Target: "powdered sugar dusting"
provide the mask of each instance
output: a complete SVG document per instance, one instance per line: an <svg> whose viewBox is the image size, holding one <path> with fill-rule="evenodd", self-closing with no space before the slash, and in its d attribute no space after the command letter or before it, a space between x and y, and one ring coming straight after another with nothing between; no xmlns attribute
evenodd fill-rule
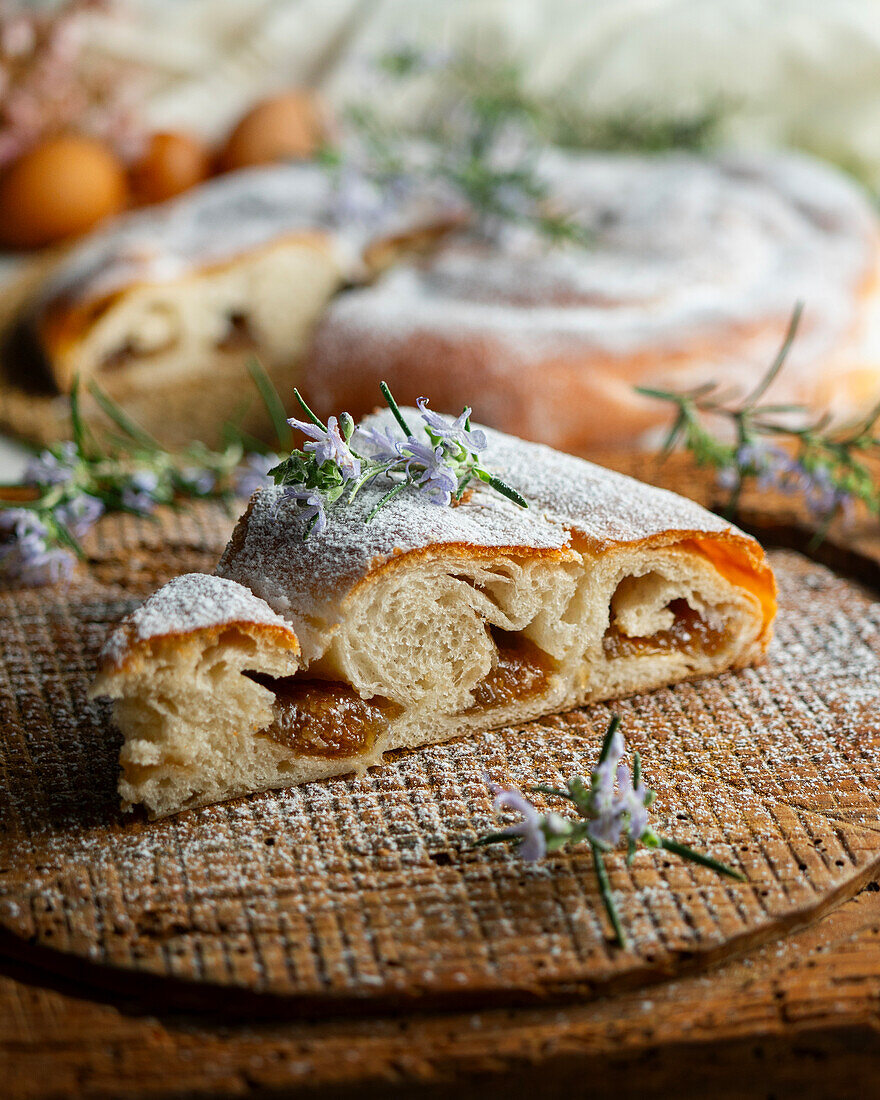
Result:
<svg viewBox="0 0 880 1100"><path fill-rule="evenodd" d="M271 610L269 606L245 587L230 580L211 575L190 573L173 579L155 593L111 633L101 653L102 662L112 665L119 664L133 643L146 641L156 637L189 633L238 621L279 627L291 633L288 624Z"/></svg>
<svg viewBox="0 0 880 1100"><path fill-rule="evenodd" d="M560 550L571 544L573 530L601 545L630 542L668 531L718 533L735 529L694 502L554 450L486 429L489 445L481 457L486 467L521 493L531 506L524 510L481 484L458 508L439 508L413 488L397 495L367 523L368 515L393 483L382 477L361 491L354 501L343 501L329 508L326 531L308 534L299 507L277 487L259 492L220 561L218 573L244 584L282 615L303 616L325 615L367 574L398 554L456 544L495 549ZM365 426L395 429L394 417L388 411L366 418ZM412 423L419 423L417 410L405 410Z"/></svg>
<svg viewBox="0 0 880 1100"><path fill-rule="evenodd" d="M302 163L287 163L231 173L198 187L169 202L119 218L83 242L48 280L39 299L44 306L58 300L89 300L139 282L161 283L180 279L195 270L233 258L297 232L322 231L344 272L350 277L360 274L362 252L371 242L461 215L461 208L441 188L430 188L400 204L389 204L375 187L361 207L340 226L333 177L321 165Z"/></svg>
<svg viewBox="0 0 880 1100"><path fill-rule="evenodd" d="M399 755L362 776L338 778L215 805L152 824L120 815L116 793L118 741L108 734L107 710L83 699L104 625L118 613L119 589L0 593L0 698L9 716L5 766L0 776L1 846L0 925L24 941L108 966L208 983L204 998L216 1008L219 984L230 988L226 1003L235 1004L239 989L285 996L298 1011L364 1012L382 996L427 1012L460 1005L462 996L481 1006L515 1003L519 997L585 1000L627 984L657 980L790 930L857 890L880 862L880 608L875 595L796 555L773 553L782 595L778 632L764 665L616 702L628 748L641 752L647 782L658 791L655 816L657 831L722 859L746 873L748 883L734 883L660 853L641 850L630 867L622 850L605 857L632 950L612 951L588 848L571 848L529 867L508 846L474 849L476 837L498 827L484 773L507 786L558 785L595 765L609 717L608 706L596 706ZM537 795L543 809L571 812L563 801Z"/></svg>
<svg viewBox="0 0 880 1100"><path fill-rule="evenodd" d="M680 153L647 156L549 153L539 163L555 204L575 217L591 236L588 247L554 246L522 227L505 227L492 244L455 238L421 264L393 269L374 285L341 295L330 307L316 343L321 363L339 361L342 371L347 351L368 360L418 334L437 334L452 339L490 338L500 358L492 366L530 364L556 354L629 356L680 351L696 342L705 353L707 340L718 339L709 368L738 355L738 371L765 368L796 301L805 301L804 322L786 374L814 368L816 360L849 338L858 315L860 293L877 262L877 220L866 196L838 170L793 153L704 157ZM769 326L765 339L753 339L748 328Z"/></svg>

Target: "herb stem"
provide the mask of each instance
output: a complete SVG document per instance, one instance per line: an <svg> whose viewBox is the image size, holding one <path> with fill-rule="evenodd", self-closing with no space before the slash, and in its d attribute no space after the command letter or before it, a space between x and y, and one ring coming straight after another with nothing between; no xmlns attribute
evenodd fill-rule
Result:
<svg viewBox="0 0 880 1100"><path fill-rule="evenodd" d="M614 736L618 729L621 723L620 715L614 714L610 721L604 737L600 753L599 760L600 764L604 763L607 758L611 748Z"/></svg>
<svg viewBox="0 0 880 1100"><path fill-rule="evenodd" d="M310 421L326 433L327 427L317 416L306 402L300 393L298 388L294 387L293 393L295 398Z"/></svg>
<svg viewBox="0 0 880 1100"><path fill-rule="evenodd" d="M658 837L659 846L663 849L697 864L708 868L718 873L739 881L746 881L745 875L726 864L711 857L698 852L676 841L663 837Z"/></svg>
<svg viewBox="0 0 880 1100"><path fill-rule="evenodd" d="M753 408L767 390L779 373L787 358L796 335L803 311L804 305L803 301L798 301L791 316L784 340L770 368L758 384L746 397L742 402L741 409Z"/></svg>
<svg viewBox="0 0 880 1100"><path fill-rule="evenodd" d="M614 901L610 881L605 864L602 850L595 842L591 841L591 846L600 894L607 915L613 929L616 941L621 948L626 949L628 945L628 941Z"/></svg>
<svg viewBox="0 0 880 1100"><path fill-rule="evenodd" d="M380 389L395 419L408 438L412 438L413 434L388 386L385 381L380 381Z"/></svg>

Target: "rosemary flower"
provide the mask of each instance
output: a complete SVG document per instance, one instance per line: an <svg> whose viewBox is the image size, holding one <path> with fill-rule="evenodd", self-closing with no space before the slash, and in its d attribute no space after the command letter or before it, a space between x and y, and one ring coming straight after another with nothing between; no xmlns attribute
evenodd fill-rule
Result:
<svg viewBox="0 0 880 1100"><path fill-rule="evenodd" d="M27 462L22 479L23 484L33 486L45 485L52 486L66 483L71 479L79 459L78 453L75 443L67 441L58 446L59 455L47 449Z"/></svg>
<svg viewBox="0 0 880 1100"><path fill-rule="evenodd" d="M233 487L236 497L249 498L258 490L273 485L273 480L269 473L280 461L279 456L275 454L252 453L247 455L243 463L235 472L233 479Z"/></svg>
<svg viewBox="0 0 880 1100"><path fill-rule="evenodd" d="M94 496L84 493L80 493L58 506L55 512L55 516L58 522L77 538L81 538L97 521L104 512L105 508L103 502Z"/></svg>
<svg viewBox="0 0 880 1100"><path fill-rule="evenodd" d="M181 471L179 484L190 492L198 496L207 496L213 491L217 480L215 474L211 471L203 468L192 466Z"/></svg>
<svg viewBox="0 0 880 1100"><path fill-rule="evenodd" d="M338 420L334 415L328 419L326 428L311 422L290 418L288 424L306 435L310 441L305 444L304 450L313 454L319 467L329 461L337 467L344 481L352 480L361 474L361 462L351 451L340 430Z"/></svg>
<svg viewBox="0 0 880 1100"><path fill-rule="evenodd" d="M377 463L396 462L401 456L400 448L406 442L395 436L393 430L389 428L382 429L366 428L358 426L352 437L352 443L360 453Z"/></svg>
<svg viewBox="0 0 880 1100"><path fill-rule="evenodd" d="M543 829L544 817L532 803L528 801L520 791L513 789L503 789L492 783L494 798L493 806L497 813L506 808L510 808L521 814L523 820L502 830L500 834L509 839L519 839L520 843L518 852L524 860L532 862L540 860L546 854L547 844Z"/></svg>
<svg viewBox="0 0 880 1100"><path fill-rule="evenodd" d="M75 562L72 553L50 544L51 534L48 528L30 509L20 508L0 509L0 536L4 537L0 545L0 576L9 581L15 581L28 586L40 586L70 579Z"/></svg>
<svg viewBox="0 0 880 1100"><path fill-rule="evenodd" d="M488 442L485 432L479 429L471 430L469 424L472 411L470 407L466 407L458 417L451 421L427 408L427 398L421 397L416 401L422 417L432 433L440 440L447 444L455 445L468 452L478 453L486 449Z"/></svg>
<svg viewBox="0 0 880 1100"><path fill-rule="evenodd" d="M326 529L327 519L323 497L318 493L312 490L294 487L285 488L284 496L297 501L300 506L300 516L306 523L308 532L314 531L318 536Z"/></svg>
<svg viewBox="0 0 880 1100"><path fill-rule="evenodd" d="M156 472L152 470L147 469L134 472L130 477L129 482L122 490L122 503L125 508L140 515L150 515L155 509L158 502L155 496L156 491L159 485L159 478Z"/></svg>
<svg viewBox="0 0 880 1100"><path fill-rule="evenodd" d="M518 790L506 790L486 779L494 798L495 812L508 808L520 813L522 821L478 839L478 845L515 841L518 854L528 861L534 861L569 844L586 842L591 846L601 896L618 943L625 947L625 935L615 904L604 863L604 854L626 839L628 852L626 860L631 861L639 843L649 848L661 848L727 876L743 880L739 872L714 859L655 833L649 823L648 812L655 795L643 783L639 755L634 754L632 771L622 760L626 745L619 731L620 719L614 715L607 730L598 762L591 772L589 787L578 777L567 782L565 789L537 786L531 790L569 801L577 812L577 817L565 818L554 812L542 813Z"/></svg>
<svg viewBox="0 0 880 1100"><path fill-rule="evenodd" d="M430 502L440 506L448 506L458 486L458 478L448 462L447 450L442 446L423 443L411 437L399 446L399 452L404 461L404 470L414 484Z"/></svg>

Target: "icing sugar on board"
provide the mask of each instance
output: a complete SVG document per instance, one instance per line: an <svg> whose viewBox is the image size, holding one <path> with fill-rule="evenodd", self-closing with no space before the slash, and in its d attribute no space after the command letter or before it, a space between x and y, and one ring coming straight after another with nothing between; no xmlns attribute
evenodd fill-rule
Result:
<svg viewBox="0 0 880 1100"><path fill-rule="evenodd" d="M483 772L504 783L556 783L594 763L610 710L603 706L402 755L359 779L341 778L210 807L156 823L118 813L115 789L118 742L103 705L85 699L95 657L110 624L168 576L190 569L210 569L228 533L229 521L204 507L194 518L168 517L160 528L127 518L106 520L89 546L92 570L68 591L0 592L0 925L4 950L82 976L142 990L149 980L166 1006L200 999L211 1007L273 1006L292 1011L366 1011L393 1005L486 1005L592 996L707 965L808 922L852 894L880 867L880 604L871 593L790 551L771 555L783 589L778 631L765 666L619 702L629 747L640 749L649 782L658 790L657 828L741 867L750 881L740 886L660 854L641 852L628 870L621 854L609 860L612 882L633 949L624 953L611 946L587 851L576 849L530 867L503 849L472 849L475 837L495 824Z"/></svg>

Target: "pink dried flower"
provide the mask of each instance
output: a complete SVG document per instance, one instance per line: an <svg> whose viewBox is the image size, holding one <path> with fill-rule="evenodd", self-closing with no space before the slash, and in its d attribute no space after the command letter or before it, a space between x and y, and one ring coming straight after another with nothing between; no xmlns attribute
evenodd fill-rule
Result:
<svg viewBox="0 0 880 1100"><path fill-rule="evenodd" d="M20 3L4 3L0 0L0 166L11 162L47 136L73 128L108 142L122 157L133 155L141 138L141 129L127 93L132 81L121 65L86 63L84 53L83 15L110 7L108 0L70 0L51 11L33 11Z"/></svg>

